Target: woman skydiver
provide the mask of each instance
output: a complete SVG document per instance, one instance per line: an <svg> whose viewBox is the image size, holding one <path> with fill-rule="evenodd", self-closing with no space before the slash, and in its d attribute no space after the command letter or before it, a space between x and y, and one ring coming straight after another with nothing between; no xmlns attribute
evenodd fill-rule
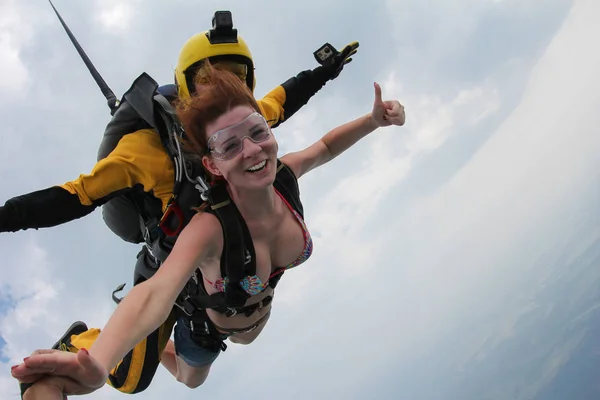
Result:
<svg viewBox="0 0 600 400"><path fill-rule="evenodd" d="M209 295L242 289L247 298L242 309L253 308L252 312L230 314L207 308L208 323L220 339L243 344L252 343L263 329L270 315L271 301L264 301L275 294L270 282L274 275L301 264L312 254L312 241L301 214L301 208L274 187L281 171L290 171L294 180L332 160L379 127L405 124L404 107L397 101L382 101L380 86L375 83L375 100L371 113L335 128L306 149L277 158L278 144L248 88L231 73L210 68L203 80L203 91L178 105L178 113L187 135L186 146L201 162L212 181L224 183L227 192L250 236L256 267L255 275L244 276L235 288L223 273L222 260L233 255L223 251L226 244L222 223L208 207L200 210L183 230L169 256L153 277L134 287L120 303L105 327L89 350L83 349L76 354L54 350L38 350L12 369L12 376L22 382L35 382L24 395L25 399L63 399L64 395L91 393L105 384L110 370L141 340L161 325L169 316L180 295L192 277L197 277L202 288ZM194 326L184 314L177 321L174 337L163 354L163 363L176 379L190 387L197 387L203 383L221 350L212 346L202 347L195 339Z"/></svg>

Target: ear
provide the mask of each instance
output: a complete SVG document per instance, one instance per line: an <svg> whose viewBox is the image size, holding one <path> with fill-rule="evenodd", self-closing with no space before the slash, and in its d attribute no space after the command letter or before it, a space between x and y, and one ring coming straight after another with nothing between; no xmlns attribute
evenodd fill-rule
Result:
<svg viewBox="0 0 600 400"><path fill-rule="evenodd" d="M202 157L202 163L205 169L210 173L215 176L222 176L221 172L220 171L217 167L214 161L211 157L205 155L205 156Z"/></svg>

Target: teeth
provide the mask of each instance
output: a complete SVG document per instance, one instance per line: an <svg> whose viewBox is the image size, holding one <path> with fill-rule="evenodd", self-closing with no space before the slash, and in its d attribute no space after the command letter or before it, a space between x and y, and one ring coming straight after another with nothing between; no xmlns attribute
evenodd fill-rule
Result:
<svg viewBox="0 0 600 400"><path fill-rule="evenodd" d="M263 161L253 166L246 170L249 171L256 171L263 168L266 164L266 160Z"/></svg>

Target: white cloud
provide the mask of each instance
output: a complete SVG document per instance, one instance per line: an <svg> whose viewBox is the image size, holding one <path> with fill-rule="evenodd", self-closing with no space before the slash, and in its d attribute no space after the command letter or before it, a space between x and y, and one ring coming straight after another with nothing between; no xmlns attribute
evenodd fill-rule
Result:
<svg viewBox="0 0 600 400"><path fill-rule="evenodd" d="M140 0L131 0L126 3L121 1L111 0L105 0L103 1L97 1L95 4L97 11L95 15L98 21L107 32L117 33L121 34L129 29L136 15L136 8L140 6Z"/></svg>
<svg viewBox="0 0 600 400"><path fill-rule="evenodd" d="M0 34L0 62L3 66L2 74L0 74L0 88L9 91L11 94L17 92L26 85L28 78L28 71L21 61L19 57L18 47L11 43L11 38L10 34L4 32Z"/></svg>
<svg viewBox="0 0 600 400"><path fill-rule="evenodd" d="M32 34L31 20L24 18L23 14L17 9L17 2L14 0L5 0L0 5L0 65L2 65L2 71L0 74L0 89L8 91L11 96L18 95L26 86L29 78L29 74L27 69L20 57L20 48L28 41Z"/></svg>
<svg viewBox="0 0 600 400"><path fill-rule="evenodd" d="M377 243L378 237L365 237L365 226L372 216L384 211L379 206L380 201L386 198L410 173L415 160L439 148L451 135L475 124L498 108L498 102L493 89L478 87L459 91L455 98L445 101L434 95L421 95L401 93L402 82L395 80L393 72L382 87L385 99L398 99L407 106L407 124L403 127L391 127L380 129L365 139L360 145L368 147L369 151L359 153L369 155L353 165L353 171L344 177L320 198L318 209L310 219L312 229L321 232L321 244L336 263L343 265L340 269L364 272L381 245Z"/></svg>
<svg viewBox="0 0 600 400"><path fill-rule="evenodd" d="M0 319L0 333L5 339L8 344L4 348L4 355L13 361L17 361L23 358L23 354L28 354L31 350L27 341L40 335L32 333L38 330L54 330L59 322L53 310L58 308L59 294L64 288L64 281L57 277L58 266L54 265L48 259L45 249L38 246L32 237L25 247L12 249L19 255L15 258L6 258L2 267L3 271L2 286L6 292L2 295L14 303L14 308ZM16 270L20 273L9 273Z"/></svg>
<svg viewBox="0 0 600 400"><path fill-rule="evenodd" d="M577 227L570 215L580 213L578 200L600 186L598 178L600 141L596 128L600 122L600 117L595 111L600 105L600 81L596 72L600 66L600 55L589 51L600 31L593 18L600 5L594 2L579 1L575 4L569 18L532 72L521 103L464 168L429 198L424 198L385 227L391 239L395 233L404 235L401 225L419 226L411 243L419 243L413 263L403 266L402 279L411 284L404 287L415 309L422 307L428 311L416 321L407 313L398 326L409 320L412 331L411 337L420 337L422 347L441 341L440 334L497 308L502 316L492 330L501 338L503 331L510 334L514 314L519 315L527 306L528 296L523 295L523 302L501 306L500 296L512 296L515 285L528 285L532 265L540 255L550 250ZM393 246L394 240L387 241L386 247ZM514 257L520 254L522 259L515 263Z"/></svg>
<svg viewBox="0 0 600 400"><path fill-rule="evenodd" d="M599 164L600 138L597 133L600 84L596 71L600 68L600 55L589 51L600 30L594 19L600 4L590 1L576 3L567 21L532 72L519 105L465 166L438 190L397 211L396 219L359 222L355 241L351 232L356 217L361 215L359 206L345 208L339 201L340 195L349 196L351 184L338 184L322 202L319 222L327 237L318 241L325 247L315 269L323 270L304 289L305 318L319 321L320 341L305 340L300 346L310 348L313 355L327 353L327 361L337 360L336 367L357 390L380 381L378 376L393 365L435 359L437 364L460 369L474 359L483 360L507 340L527 342L528 338L518 337L523 318L538 310L547 317L552 311L548 303L536 304L531 300L545 289L549 278L576 273L564 269L567 264L555 265L552 269L539 258L550 255L550 261L580 257L583 248L566 247L565 241L597 242L598 233L588 237L581 236L577 221L595 209L584 208L592 203L587 196L600 194ZM539 380L526 383L521 388L523 393L535 395L554 375L582 338L576 335L563 345L548 349L551 355L539 362ZM472 107L456 113L464 117L496 109L498 104L492 89L489 105L484 90L474 89L471 96L459 96L448 102L447 109L462 106L460 99L467 98ZM374 241L381 241L358 276L346 269L345 255L356 255L358 264L363 261L362 250ZM321 296L318 310L305 303L310 287L327 295ZM423 379L403 385L402 390L429 393ZM457 134L474 121L467 118L439 118L443 121L454 121ZM374 330L375 343L367 341L370 335L358 331L357 317L361 324ZM286 353L278 366L283 368L290 359L300 362L301 357ZM345 362L368 359L371 365L348 367ZM420 127L410 116L418 111L407 102L408 122ZM499 397L505 399L512 382L506 382ZM354 173L353 178L372 178L373 169L368 174ZM331 334L326 333L326 326L344 328ZM413 148L425 157L428 146ZM297 334L302 338L310 336L308 327ZM332 387L338 384L337 376L328 375ZM450 357L448 348L457 343L455 356ZM360 206L365 197L360 191L355 200ZM377 344L384 346L388 356L378 353ZM386 194L393 197L401 187L397 186ZM368 352L356 347L356 343L369 346ZM450 122L440 125L438 132L450 127ZM496 373L502 376L506 372L499 366ZM399 383L389 382L390 387L399 389ZM375 208L378 202L372 201L367 206ZM447 395L459 399L460 392ZM352 355L341 355L350 348ZM435 109L436 102L425 103ZM357 376L365 372L364 381ZM319 383L311 383L313 391ZM430 379L443 378L433 374Z"/></svg>
<svg viewBox="0 0 600 400"><path fill-rule="evenodd" d="M455 0L448 2L443 0L431 1L426 3L419 1L407 1L385 0L386 14L390 16L391 21L390 28L390 36L396 39L398 50L404 60L419 60L426 69L432 64L440 62L446 56L458 53L465 49L466 44L477 27L482 13L487 5L483 2L470 0ZM416 15L423 16L416 24L415 19ZM404 65L406 61L399 64Z"/></svg>

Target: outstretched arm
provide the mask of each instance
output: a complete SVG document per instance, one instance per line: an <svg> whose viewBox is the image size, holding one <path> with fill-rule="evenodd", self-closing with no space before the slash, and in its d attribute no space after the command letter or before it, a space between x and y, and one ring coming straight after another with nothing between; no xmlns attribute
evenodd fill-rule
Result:
<svg viewBox="0 0 600 400"><path fill-rule="evenodd" d="M158 135L151 130L141 130L126 135L122 138L115 149L105 158L97 162L90 174L82 174L77 179L64 184L37 191L10 199L0 209L0 232L14 232L27 229L51 227L83 217L89 214L116 194L139 185L146 191L154 190L155 193L169 193L172 185L172 163L169 157L164 151ZM159 181L157 177L166 177Z"/></svg>
<svg viewBox="0 0 600 400"><path fill-rule="evenodd" d="M0 206L0 232L15 232L21 230L42 228L55 226L64 223L86 216L93 211L99 205L98 203L86 205L81 203L77 195L73 194L59 186L56 186L45 189L36 191L9 199L4 206Z"/></svg>
<svg viewBox="0 0 600 400"><path fill-rule="evenodd" d="M133 287L121 302L96 340L89 350L89 358L80 351L76 354L51 350L37 352L12 370L13 377L30 382L38 380L43 373L69 378L75 382L77 390L84 390L89 393L101 387L106 381L98 379L98 369L108 373L133 347L163 323L169 315L177 297L196 269L209 262L219 262L223 241L221 226L217 218L211 214L203 213L195 216L181 233L171 253L156 274L146 281ZM87 361L87 373L81 357Z"/></svg>
<svg viewBox="0 0 600 400"><path fill-rule="evenodd" d="M397 100L391 101L383 101L380 86L375 82L375 100L372 112L345 124L337 127L330 131L318 141L302 151L287 154L281 158L282 162L289 166L298 178L310 171L332 160L354 145L361 139L380 127L395 125L402 126L405 122L404 108Z"/></svg>
<svg viewBox="0 0 600 400"><path fill-rule="evenodd" d="M177 297L196 269L211 259L219 259L222 246L222 235L220 223L216 217L207 213L202 213L194 216L179 236L172 251L156 274L146 281L133 287L121 302L109 320L107 324L90 350L90 354L108 370L112 369L135 345L161 325L169 316Z"/></svg>

